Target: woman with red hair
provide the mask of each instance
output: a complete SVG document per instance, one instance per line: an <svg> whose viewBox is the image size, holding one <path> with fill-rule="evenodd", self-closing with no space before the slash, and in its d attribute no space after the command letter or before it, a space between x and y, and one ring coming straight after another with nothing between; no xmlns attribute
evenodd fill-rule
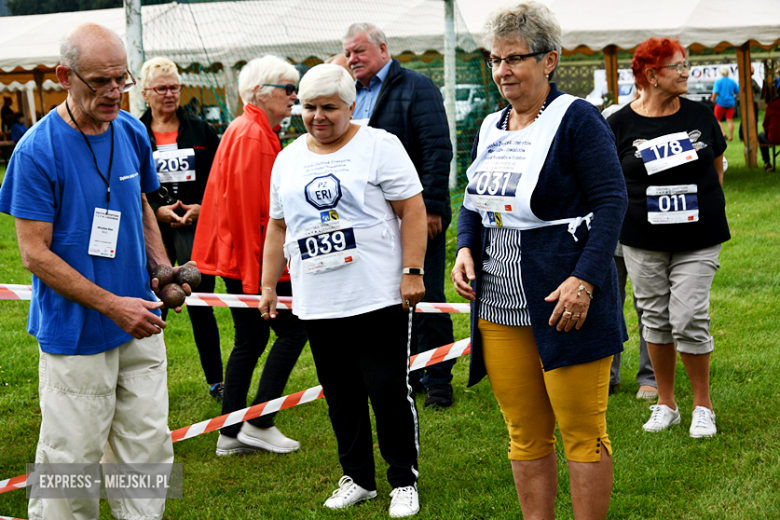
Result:
<svg viewBox="0 0 780 520"><path fill-rule="evenodd" d="M656 376L659 398L644 429L649 432L659 432L681 421L674 394L676 351L680 354L693 389L693 413L690 434L694 438L714 436L717 431L709 387L709 373L713 339L709 332L708 308L710 288L719 265L718 258L722 243L730 238L723 191L723 154L727 146L718 122L707 106L681 97L687 92L688 66L685 50L677 41L665 38L650 38L637 48L631 66L641 95L626 108L609 117L626 181L629 205L620 236L624 249L625 261L643 321L642 334L647 343Z"/></svg>

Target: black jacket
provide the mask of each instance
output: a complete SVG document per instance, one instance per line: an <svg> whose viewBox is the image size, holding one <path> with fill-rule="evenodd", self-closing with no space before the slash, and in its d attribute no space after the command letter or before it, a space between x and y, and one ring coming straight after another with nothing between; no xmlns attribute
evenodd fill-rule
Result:
<svg viewBox="0 0 780 520"><path fill-rule="evenodd" d="M195 156L195 181L179 183L177 198L186 204L201 204L212 164L220 141L215 131L204 121L196 117L186 115L180 106L177 110L177 116L180 122L177 140L178 148L194 148ZM157 150L154 134L151 128L152 117L151 110L147 110L140 119L146 127L153 150ZM164 204L162 198L155 192L146 195L151 206L155 211ZM169 194L172 194L171 183L161 184L168 189Z"/></svg>
<svg viewBox="0 0 780 520"><path fill-rule="evenodd" d="M451 210L449 192L449 176L452 153L448 124L441 94L431 79L413 70L402 68L398 59L393 59L386 78L382 85L368 126L386 130L399 138L415 166L423 187L423 197L428 213L442 215L446 227L451 218Z"/></svg>

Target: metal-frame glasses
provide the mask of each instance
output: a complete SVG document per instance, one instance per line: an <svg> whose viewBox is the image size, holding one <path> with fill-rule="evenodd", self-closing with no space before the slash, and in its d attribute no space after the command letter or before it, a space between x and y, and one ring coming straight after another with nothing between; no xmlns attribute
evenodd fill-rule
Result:
<svg viewBox="0 0 780 520"><path fill-rule="evenodd" d="M527 58L545 54L551 51L541 51L539 52L517 55L511 55L504 58L497 58L491 57L485 58L485 62L488 68L498 68L503 60L510 68L518 66L523 60Z"/></svg>
<svg viewBox="0 0 780 520"><path fill-rule="evenodd" d="M688 62L684 62L680 63L668 65L657 67L660 68L672 68L676 70L680 75L685 71L690 69L690 63Z"/></svg>
<svg viewBox="0 0 780 520"><path fill-rule="evenodd" d="M270 86L285 89L286 96L290 96L294 93L298 94L298 87L293 84L284 84L286 85L278 84L265 84L265 83L261 86Z"/></svg>
<svg viewBox="0 0 780 520"><path fill-rule="evenodd" d="M126 81L120 85L119 81L115 87L110 86L106 86L98 88L94 87L77 73L72 67L70 70L95 94L99 96L103 96L111 92L115 89L119 89L120 93L123 94L129 91L136 85L136 81L131 72L128 69L127 74L132 79L131 83Z"/></svg>

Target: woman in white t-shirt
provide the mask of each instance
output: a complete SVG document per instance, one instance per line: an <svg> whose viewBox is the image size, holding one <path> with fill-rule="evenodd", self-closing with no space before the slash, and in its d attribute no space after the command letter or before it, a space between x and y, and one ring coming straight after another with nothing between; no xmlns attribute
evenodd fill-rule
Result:
<svg viewBox="0 0 780 520"><path fill-rule="evenodd" d="M389 465L388 480L393 488L390 517L410 516L419 511L417 488L418 427L416 410L408 380L410 310L425 294L422 273L427 238L426 213L417 172L399 140L388 132L351 123L355 97L355 83L345 68L326 64L313 67L301 81L299 94L303 107L303 119L308 132L280 152L272 171L270 216L263 259L261 316L267 320L276 318L276 283L289 260L294 299L292 312L305 323L319 379L324 389L344 475L337 489L324 505L334 510L377 497L368 399L375 412L380 450Z"/></svg>

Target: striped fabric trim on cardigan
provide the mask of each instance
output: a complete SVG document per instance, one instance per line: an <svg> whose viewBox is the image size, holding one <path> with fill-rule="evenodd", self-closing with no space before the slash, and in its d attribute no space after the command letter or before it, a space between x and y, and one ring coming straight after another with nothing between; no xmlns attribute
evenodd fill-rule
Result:
<svg viewBox="0 0 780 520"><path fill-rule="evenodd" d="M520 230L505 228L489 228L489 243L487 247L480 284L481 288L479 312L479 317L484 320L503 325L512 326L530 326L531 322L521 276L521 255Z"/></svg>

